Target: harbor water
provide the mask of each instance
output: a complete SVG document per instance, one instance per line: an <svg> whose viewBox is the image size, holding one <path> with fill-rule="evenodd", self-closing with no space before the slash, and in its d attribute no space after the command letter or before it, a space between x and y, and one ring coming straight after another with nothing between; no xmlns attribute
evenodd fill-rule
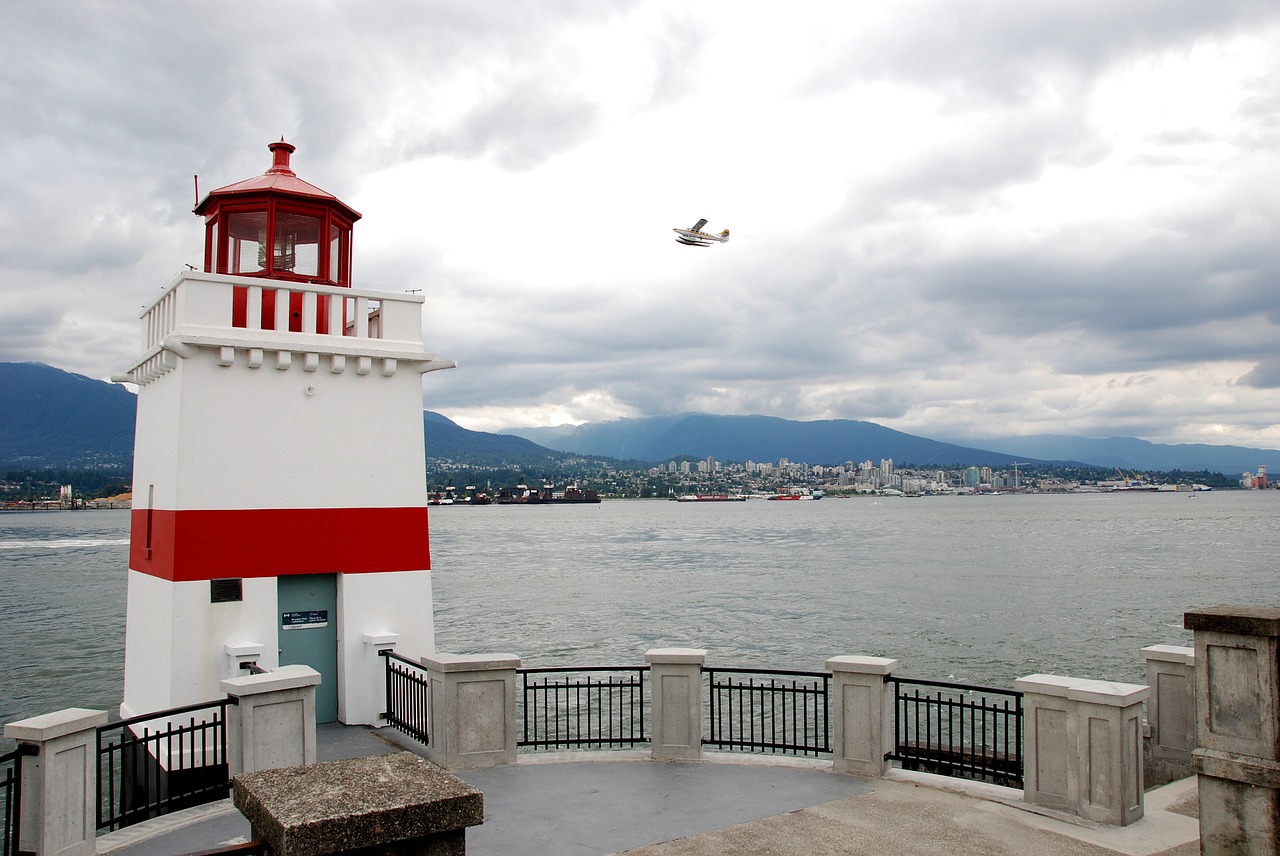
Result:
<svg viewBox="0 0 1280 856"><path fill-rule="evenodd" d="M1036 672L1135 682L1143 681L1142 646L1191 643L1181 621L1186 610L1222 603L1280 606L1278 491L1193 493L828 499L818 502L679 503L664 501L607 501L597 505L434 507L430 515L437 648L454 653L510 652L529 665L639 665L649 647L706 647L709 665L814 670L835 654L867 654L900 659L899 675L1009 687L1016 677ZM116 710L121 699L129 516L127 511L0 513L0 722L70 707Z"/></svg>

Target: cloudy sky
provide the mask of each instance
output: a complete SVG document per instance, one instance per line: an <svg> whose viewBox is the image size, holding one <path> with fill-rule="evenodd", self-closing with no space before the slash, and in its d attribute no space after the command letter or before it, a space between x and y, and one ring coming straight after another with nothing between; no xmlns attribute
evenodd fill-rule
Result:
<svg viewBox="0 0 1280 856"><path fill-rule="evenodd" d="M354 278L359 287L423 291L425 344L460 368L425 376L424 405L480 431L690 411L866 420L944 440L1047 432L1280 448L1280 10L1278 2L957 0L888 3L666 2L72 2L8 3L1 35L0 361L36 360L101 379L121 371L138 352L137 311L176 271L203 258L192 174L206 191L265 171L268 142L282 136L296 145L295 170L365 214L356 227ZM733 239L703 250L677 245L670 230L704 218Z"/></svg>

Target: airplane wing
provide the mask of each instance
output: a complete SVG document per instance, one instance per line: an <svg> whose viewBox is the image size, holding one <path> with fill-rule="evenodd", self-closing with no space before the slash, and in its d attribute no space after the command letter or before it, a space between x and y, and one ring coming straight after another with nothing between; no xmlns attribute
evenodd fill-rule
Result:
<svg viewBox="0 0 1280 856"><path fill-rule="evenodd" d="M706 225L707 221L706 219L700 219L693 227L692 225L691 231L698 231L702 229L702 227Z"/></svg>

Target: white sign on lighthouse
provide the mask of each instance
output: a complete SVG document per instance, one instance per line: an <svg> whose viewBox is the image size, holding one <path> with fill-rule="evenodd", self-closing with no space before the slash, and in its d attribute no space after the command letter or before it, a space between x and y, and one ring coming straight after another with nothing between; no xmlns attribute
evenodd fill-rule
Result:
<svg viewBox="0 0 1280 856"><path fill-rule="evenodd" d="M361 216L332 195L298 178L290 167L291 144L272 143L273 165L265 174L211 192L194 208L206 227L205 271L179 274L143 309L141 354L120 379L138 384L138 402L126 634L124 717L217 699L220 679L244 675L247 662L264 669L301 662L321 672L316 719L374 724L383 706L383 663L376 650L394 642L398 652L413 658L434 652L420 375L455 364L426 353L421 341L422 296L351 288L351 226Z"/></svg>

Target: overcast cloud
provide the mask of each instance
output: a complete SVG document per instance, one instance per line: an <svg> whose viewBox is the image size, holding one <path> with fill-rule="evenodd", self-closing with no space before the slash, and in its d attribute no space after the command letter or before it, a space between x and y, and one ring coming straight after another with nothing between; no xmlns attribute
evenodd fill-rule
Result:
<svg viewBox="0 0 1280 856"><path fill-rule="evenodd" d="M424 405L478 430L691 411L866 420L945 440L1043 432L1280 447L1280 4L1272 2L993 2L810 3L797 15L772 2L412 2L47 2L9 5L0 38L4 168L0 170L0 361L34 360L105 379L136 357L138 309L181 268L203 259L192 174L203 192L265 171L268 142L283 137L298 146L294 169L366 215L356 227L355 284L392 291L423 289L425 344L460 367L425 376ZM676 245L670 229L704 217L733 240L703 250Z"/></svg>

